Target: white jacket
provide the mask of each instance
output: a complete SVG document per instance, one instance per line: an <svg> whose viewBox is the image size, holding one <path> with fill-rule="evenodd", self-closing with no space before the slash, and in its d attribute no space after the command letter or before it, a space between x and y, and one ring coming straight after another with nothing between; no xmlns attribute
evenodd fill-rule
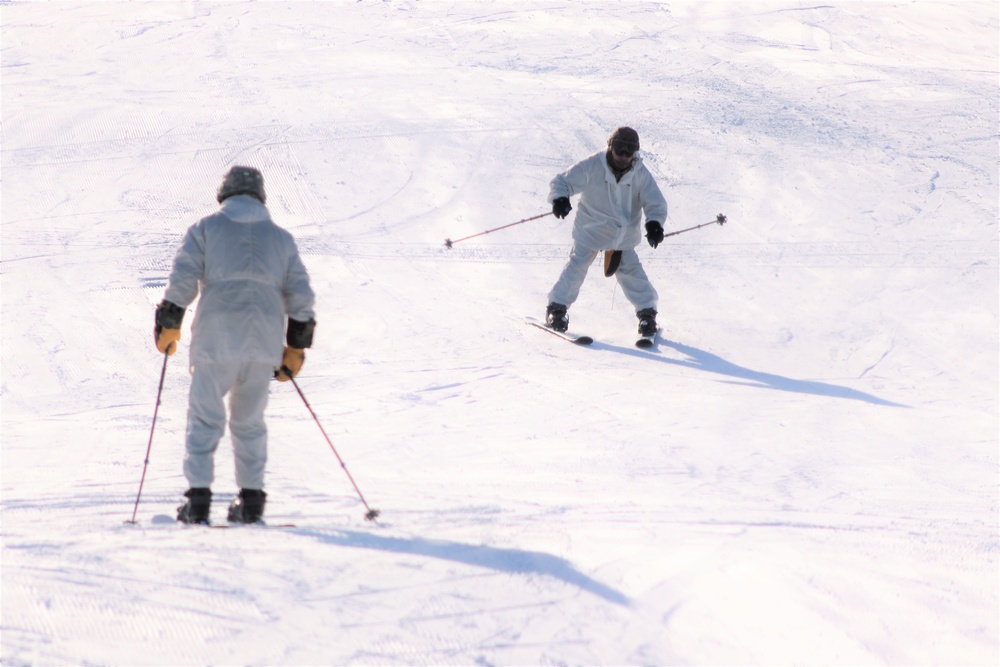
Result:
<svg viewBox="0 0 1000 667"><path fill-rule="evenodd" d="M635 248L642 239L645 227L640 225L644 213L646 222L654 220L666 226L667 203L652 175L644 166L640 156L636 155L632 168L617 183L606 158L606 150L602 150L574 165L551 181L548 202L552 202L559 197L570 197L581 193L574 224L573 238L575 245L588 250L618 250Z"/></svg>
<svg viewBox="0 0 1000 667"><path fill-rule="evenodd" d="M173 262L165 299L185 309L201 294L192 328L191 364L261 362L280 367L285 341L285 316L304 322L314 318L314 294L291 233L274 224L266 207L250 195L237 195L225 199L219 211L204 218L189 228Z"/></svg>

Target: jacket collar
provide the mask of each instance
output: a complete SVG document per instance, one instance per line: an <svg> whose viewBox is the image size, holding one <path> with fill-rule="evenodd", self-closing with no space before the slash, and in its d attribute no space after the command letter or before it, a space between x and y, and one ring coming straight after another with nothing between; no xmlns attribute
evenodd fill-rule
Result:
<svg viewBox="0 0 1000 667"><path fill-rule="evenodd" d="M630 168L622 174L621 179L616 179L615 174L609 163L607 151L602 152L602 162L605 170L606 182L613 184L630 183L633 178L635 173L641 168L642 160L640 155L636 155Z"/></svg>
<svg viewBox="0 0 1000 667"><path fill-rule="evenodd" d="M220 211L229 218L235 222L256 222L270 219L269 213L266 207L254 197L249 195L235 195L225 199L222 203Z"/></svg>

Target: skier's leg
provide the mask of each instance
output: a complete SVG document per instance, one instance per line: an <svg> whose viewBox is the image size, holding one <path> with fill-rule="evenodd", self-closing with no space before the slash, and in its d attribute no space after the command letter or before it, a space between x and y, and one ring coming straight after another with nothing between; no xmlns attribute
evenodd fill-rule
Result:
<svg viewBox="0 0 1000 667"><path fill-rule="evenodd" d="M598 251L591 251L574 245L571 250L569 259L564 267L560 276L548 295L549 302L561 304L568 307L575 302L590 267L597 255Z"/></svg>
<svg viewBox="0 0 1000 667"><path fill-rule="evenodd" d="M657 310L658 294L650 282L642 266L637 253L634 249L622 250L621 264L615 275L626 297L632 304L636 311L647 309Z"/></svg>
<svg viewBox="0 0 1000 667"><path fill-rule="evenodd" d="M267 432L264 413L269 398L268 389L274 370L272 364L248 363L243 365L240 374L233 387L229 397L230 417L230 430L233 442L237 484L242 489L262 490L267 456Z"/></svg>
<svg viewBox="0 0 1000 667"><path fill-rule="evenodd" d="M214 454L225 429L226 413L223 399L235 378L238 367L228 364L201 364L194 367L189 396L186 437L186 454L183 466L184 474L192 488L210 488L214 478Z"/></svg>

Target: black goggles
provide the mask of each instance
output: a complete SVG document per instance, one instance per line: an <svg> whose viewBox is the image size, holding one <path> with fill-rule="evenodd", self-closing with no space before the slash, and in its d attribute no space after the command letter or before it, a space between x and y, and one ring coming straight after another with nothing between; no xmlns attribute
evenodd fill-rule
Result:
<svg viewBox="0 0 1000 667"><path fill-rule="evenodd" d="M624 157L630 157L636 153L639 149L638 143L625 141L613 141L611 147L613 152Z"/></svg>

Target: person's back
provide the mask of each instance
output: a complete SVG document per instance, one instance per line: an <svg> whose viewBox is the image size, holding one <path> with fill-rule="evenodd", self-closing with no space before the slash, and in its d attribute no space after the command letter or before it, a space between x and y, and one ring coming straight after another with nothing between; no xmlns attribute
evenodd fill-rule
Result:
<svg viewBox="0 0 1000 667"><path fill-rule="evenodd" d="M178 304L189 304L200 291L201 295L192 329L191 364L246 361L275 362L282 357L285 314L293 320L306 321L312 317L312 294L308 287L308 276L290 234L276 225L264 205L250 195L235 195L224 200L219 211L203 219L189 230L176 258L165 299Z"/></svg>

